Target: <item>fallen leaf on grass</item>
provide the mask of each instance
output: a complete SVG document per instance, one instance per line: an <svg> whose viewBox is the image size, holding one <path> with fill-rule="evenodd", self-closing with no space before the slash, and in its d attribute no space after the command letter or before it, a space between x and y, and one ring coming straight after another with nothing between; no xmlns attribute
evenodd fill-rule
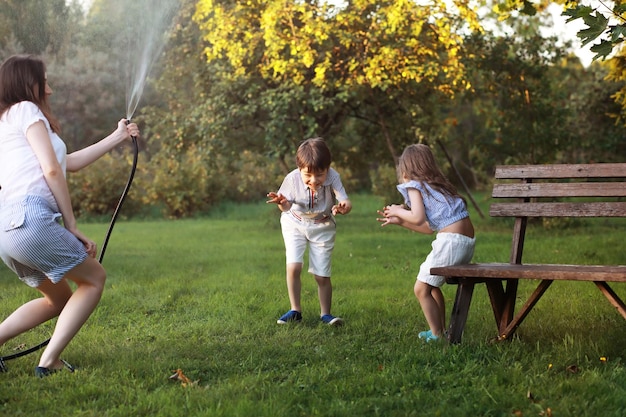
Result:
<svg viewBox="0 0 626 417"><path fill-rule="evenodd" d="M540 416L551 417L552 417L552 413L551 408L547 407L546 410L539 413Z"/></svg>
<svg viewBox="0 0 626 417"><path fill-rule="evenodd" d="M574 374L578 373L579 371L579 369L577 365L573 364L568 366L567 366L566 370Z"/></svg>
<svg viewBox="0 0 626 417"><path fill-rule="evenodd" d="M190 386L195 385L200 381L193 381L186 376L185 376L183 372L180 368L178 369L177 369L173 375L171 375L168 379L176 381L180 381L182 386L185 387L189 385Z"/></svg>

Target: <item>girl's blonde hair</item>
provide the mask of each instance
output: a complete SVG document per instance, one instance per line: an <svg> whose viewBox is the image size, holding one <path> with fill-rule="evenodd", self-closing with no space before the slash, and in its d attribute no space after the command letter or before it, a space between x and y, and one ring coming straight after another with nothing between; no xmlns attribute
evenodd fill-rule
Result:
<svg viewBox="0 0 626 417"><path fill-rule="evenodd" d="M407 180L414 180L423 184L426 183L435 190L445 195L453 197L460 197L465 203L465 199L460 195L455 187L442 172L437 163L431 150L427 145L421 144L413 144L406 147L399 159L397 168L398 178L401 183ZM427 188L423 188L428 192Z"/></svg>

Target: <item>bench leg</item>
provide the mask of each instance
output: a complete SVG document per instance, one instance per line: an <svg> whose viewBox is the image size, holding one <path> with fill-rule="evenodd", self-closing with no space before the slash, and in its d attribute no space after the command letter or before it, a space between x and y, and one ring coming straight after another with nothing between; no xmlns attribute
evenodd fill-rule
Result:
<svg viewBox="0 0 626 417"><path fill-rule="evenodd" d="M511 337L519 326L539 300L552 283L554 281L548 280L542 280L538 286L523 306L518 314L508 324L505 329L500 332L499 340L503 340Z"/></svg>
<svg viewBox="0 0 626 417"><path fill-rule="evenodd" d="M618 311L626 319L626 306L620 298L612 289L607 282L601 281L594 281L595 284L605 296L609 301Z"/></svg>
<svg viewBox="0 0 626 417"><path fill-rule="evenodd" d="M466 322L475 284L473 281L469 281L465 279L460 279L458 285L454 303L451 314L448 332L448 341L455 344L460 343Z"/></svg>
<svg viewBox="0 0 626 417"><path fill-rule="evenodd" d="M507 327L512 321L514 316L515 304L517 296L518 283L518 279L508 279L504 280L488 280L485 282L489 296L497 327L499 336L503 335ZM506 282L506 287L505 289L504 282Z"/></svg>
<svg viewBox="0 0 626 417"><path fill-rule="evenodd" d="M503 285L502 281L490 280L485 282L494 315L495 320L498 331L502 330L500 328L502 322L503 313L506 300L506 296Z"/></svg>

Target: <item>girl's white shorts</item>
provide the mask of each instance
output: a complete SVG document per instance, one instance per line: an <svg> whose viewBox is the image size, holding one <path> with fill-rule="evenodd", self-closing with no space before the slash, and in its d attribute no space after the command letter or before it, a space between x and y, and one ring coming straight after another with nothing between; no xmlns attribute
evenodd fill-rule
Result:
<svg viewBox="0 0 626 417"><path fill-rule="evenodd" d="M420 267L419 273L417 277L418 281L423 282L435 287L441 287L445 282L445 277L430 274L430 269L434 267L450 266L469 263L473 257L475 245L475 238L471 238L461 234L451 233L438 233L436 238L432 243L432 250Z"/></svg>

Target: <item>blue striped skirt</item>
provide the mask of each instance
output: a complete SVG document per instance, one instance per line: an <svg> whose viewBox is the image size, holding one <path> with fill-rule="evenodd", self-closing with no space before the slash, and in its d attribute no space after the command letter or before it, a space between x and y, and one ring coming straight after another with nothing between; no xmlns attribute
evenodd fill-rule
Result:
<svg viewBox="0 0 626 417"><path fill-rule="evenodd" d="M16 273L21 280L31 287L38 287L43 280L47 278L54 283L61 281L66 273L84 261L88 255L82 242L60 224L61 214L51 207L47 201L39 196L29 195L20 201L3 205L0 209L0 256L6 265Z"/></svg>

